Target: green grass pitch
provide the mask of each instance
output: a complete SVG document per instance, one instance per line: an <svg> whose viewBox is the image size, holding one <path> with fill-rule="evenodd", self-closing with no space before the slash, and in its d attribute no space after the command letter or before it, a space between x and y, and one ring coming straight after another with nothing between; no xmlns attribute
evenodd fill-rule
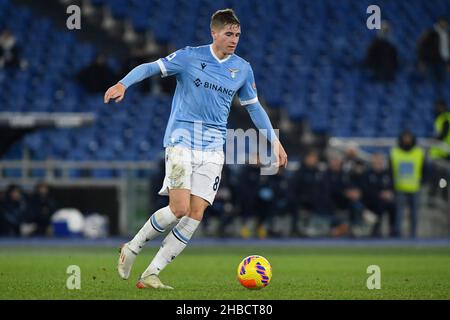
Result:
<svg viewBox="0 0 450 320"><path fill-rule="evenodd" d="M130 279L126 281L119 278L116 269L118 255L117 248L48 248L0 247L0 299L141 299L160 300L197 299L208 300L231 299L247 300L350 299L450 299L450 248L361 248L245 247L189 247L161 273L161 280L174 287L173 291L152 290L150 289L140 290L135 287L136 280L156 252L157 247L148 247L138 256ZM273 277L269 286L259 291L252 291L241 287L236 278L236 270L241 259L251 254L264 255L270 262L273 269ZM69 265L78 265L81 270L81 290L70 290L66 288L66 282L69 276L66 272ZM366 285L369 275L366 268L370 265L378 265L381 269L381 289L369 290Z"/></svg>

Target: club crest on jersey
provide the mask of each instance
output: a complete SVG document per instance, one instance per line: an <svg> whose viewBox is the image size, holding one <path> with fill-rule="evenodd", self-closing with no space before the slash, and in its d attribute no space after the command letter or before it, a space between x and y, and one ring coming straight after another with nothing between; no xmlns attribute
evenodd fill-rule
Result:
<svg viewBox="0 0 450 320"><path fill-rule="evenodd" d="M237 72L241 71L239 69L235 69L229 68L229 70L231 74L231 78L233 79L237 78L236 77Z"/></svg>

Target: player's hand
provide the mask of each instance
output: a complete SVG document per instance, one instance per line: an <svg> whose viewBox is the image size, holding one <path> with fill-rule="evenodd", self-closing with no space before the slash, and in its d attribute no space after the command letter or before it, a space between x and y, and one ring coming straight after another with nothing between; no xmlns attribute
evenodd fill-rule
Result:
<svg viewBox="0 0 450 320"><path fill-rule="evenodd" d="M104 103L108 103L110 99L115 99L115 102L118 103L123 100L125 94L126 88L123 84L119 83L118 83L113 86L109 88L106 92L104 96Z"/></svg>
<svg viewBox="0 0 450 320"><path fill-rule="evenodd" d="M286 168L286 167L288 163L288 158L287 154L284 149L279 140L278 140L273 143L273 150L274 150L277 161L277 167L282 167Z"/></svg>

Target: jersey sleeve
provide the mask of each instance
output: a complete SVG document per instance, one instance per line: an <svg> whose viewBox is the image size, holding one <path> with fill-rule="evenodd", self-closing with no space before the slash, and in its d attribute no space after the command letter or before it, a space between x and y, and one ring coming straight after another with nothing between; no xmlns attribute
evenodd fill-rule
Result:
<svg viewBox="0 0 450 320"><path fill-rule="evenodd" d="M187 64L189 56L188 51L189 53L188 47L176 51L164 58L157 60L159 66L161 71L162 77L165 77L178 74L182 72L185 68Z"/></svg>
<svg viewBox="0 0 450 320"><path fill-rule="evenodd" d="M239 90L238 93L239 99L242 106L244 106L252 104L258 102L258 99L256 86L253 71L250 65L247 72L247 76L243 85Z"/></svg>

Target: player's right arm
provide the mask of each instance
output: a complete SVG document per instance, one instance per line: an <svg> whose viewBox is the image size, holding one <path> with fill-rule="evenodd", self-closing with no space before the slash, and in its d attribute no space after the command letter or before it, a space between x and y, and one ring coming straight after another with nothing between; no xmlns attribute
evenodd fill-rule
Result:
<svg viewBox="0 0 450 320"><path fill-rule="evenodd" d="M132 70L121 80L116 84L107 90L104 96L104 103L108 103L110 99L115 99L115 103L122 101L124 97L126 89L130 86L147 78L160 73L162 77L178 74L184 69L188 55L186 49L181 49L164 58L158 60L154 62L142 64L136 67Z"/></svg>
<svg viewBox="0 0 450 320"><path fill-rule="evenodd" d="M116 103L122 101L124 97L126 89L130 86L147 78L157 74L161 72L158 62L148 63L142 64L136 67L132 70L121 80L116 84L107 90L104 96L104 103L108 103L110 99L114 99Z"/></svg>

